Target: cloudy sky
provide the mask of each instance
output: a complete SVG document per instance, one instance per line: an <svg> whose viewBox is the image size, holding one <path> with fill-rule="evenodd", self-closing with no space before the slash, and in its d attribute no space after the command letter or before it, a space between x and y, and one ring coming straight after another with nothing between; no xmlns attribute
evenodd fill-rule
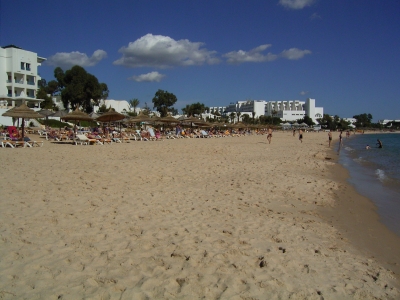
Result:
<svg viewBox="0 0 400 300"><path fill-rule="evenodd" d="M371 113L376 121L383 118L400 119L400 0L375 1L355 0L197 0L115 0L111 1L99 0L39 1L13 0L0 2L0 47L13 44L48 59L38 71L47 82L54 79L53 70L58 66L66 70L78 64L109 86L110 99L122 100L139 99L141 108L146 103L151 107L155 91L162 89L175 94L179 98L175 108L179 109L194 102L200 102L208 106L224 106L240 100L305 100L309 97L316 99L317 106L323 106L326 113L351 118L354 114Z"/></svg>

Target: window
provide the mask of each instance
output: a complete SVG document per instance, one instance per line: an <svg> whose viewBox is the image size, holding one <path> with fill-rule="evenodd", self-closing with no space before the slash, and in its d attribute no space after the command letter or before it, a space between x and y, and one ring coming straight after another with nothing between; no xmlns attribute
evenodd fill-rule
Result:
<svg viewBox="0 0 400 300"><path fill-rule="evenodd" d="M23 62L21 62L21 70L25 70L25 63Z"/></svg>
<svg viewBox="0 0 400 300"><path fill-rule="evenodd" d="M30 68L30 64L28 63L26 63L26 70L30 71L31 69Z"/></svg>

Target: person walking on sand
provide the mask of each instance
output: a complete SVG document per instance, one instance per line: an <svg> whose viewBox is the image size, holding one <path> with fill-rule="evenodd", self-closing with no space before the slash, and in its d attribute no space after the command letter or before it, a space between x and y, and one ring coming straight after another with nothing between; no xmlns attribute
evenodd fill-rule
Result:
<svg viewBox="0 0 400 300"><path fill-rule="evenodd" d="M340 131L339 138L340 145L343 145L342 138L342 131Z"/></svg>
<svg viewBox="0 0 400 300"><path fill-rule="evenodd" d="M295 136L296 131L297 130L293 129L293 136Z"/></svg>
<svg viewBox="0 0 400 300"><path fill-rule="evenodd" d="M267 135L267 139L270 145L271 142L272 136L272 129L270 128L269 127Z"/></svg>
<svg viewBox="0 0 400 300"><path fill-rule="evenodd" d="M330 131L329 130L328 134L329 148L331 146L332 136L332 132Z"/></svg>
<svg viewBox="0 0 400 300"><path fill-rule="evenodd" d="M303 135L303 132L300 128L299 131L299 139L302 144Z"/></svg>

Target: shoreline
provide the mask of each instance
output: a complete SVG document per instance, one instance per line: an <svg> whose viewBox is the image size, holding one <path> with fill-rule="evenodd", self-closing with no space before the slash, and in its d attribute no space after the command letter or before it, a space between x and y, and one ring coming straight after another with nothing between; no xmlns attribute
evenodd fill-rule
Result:
<svg viewBox="0 0 400 300"><path fill-rule="evenodd" d="M348 182L349 172L344 166L339 163L338 153L334 149L337 145L339 141L335 141L330 149L328 149L327 154L334 159L335 164L332 166L330 175L334 181L338 182L341 187L337 191L335 198L335 204L333 208L325 207L321 209L321 216L330 224L338 228L345 238L362 253L380 262L383 266L396 274L396 288L400 289L400 237L381 222L376 206L372 200L358 193L355 188Z"/></svg>
<svg viewBox="0 0 400 300"><path fill-rule="evenodd" d="M129 143L98 146L63 145L45 141L43 148L1 149L0 154L4 169L0 176L0 257L0 293L18 298L121 298L265 298L272 295L278 298L307 298L346 299L359 298L398 299L400 292L396 287L397 277L379 261L357 248L357 244L345 230L323 218L323 210L334 216L340 207L336 198L341 189L349 190L346 183L335 179L332 169L340 166L329 157L327 135L319 133L305 133L302 143L289 132L275 132L269 145L265 135L256 136L202 139L185 139L148 142L133 141ZM335 218L346 226L353 227L351 220Z"/></svg>

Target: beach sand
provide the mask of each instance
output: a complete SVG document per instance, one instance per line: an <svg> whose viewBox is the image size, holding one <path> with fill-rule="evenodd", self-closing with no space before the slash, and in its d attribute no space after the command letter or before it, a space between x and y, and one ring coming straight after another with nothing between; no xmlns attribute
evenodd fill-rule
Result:
<svg viewBox="0 0 400 300"><path fill-rule="evenodd" d="M136 142L99 146L76 146L47 142L42 148L0 149L2 171L0 177L0 299L305 299L399 299L399 259L400 239L380 224L374 207L369 200L358 195L346 181L346 171L336 163L337 154L328 148L327 133L304 133L303 144L289 132L275 132L269 145L265 135L227 138L167 140L160 142Z"/></svg>

